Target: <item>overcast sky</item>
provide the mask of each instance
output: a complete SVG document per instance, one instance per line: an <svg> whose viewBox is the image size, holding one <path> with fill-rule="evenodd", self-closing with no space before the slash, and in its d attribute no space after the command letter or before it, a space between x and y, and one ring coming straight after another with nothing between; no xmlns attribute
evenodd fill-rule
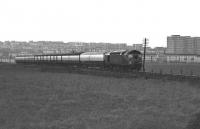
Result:
<svg viewBox="0 0 200 129"><path fill-rule="evenodd" d="M200 36L200 14L199 16L200 8L200 2L197 0L0 0L0 40L3 41L8 40L27 41L32 40L36 41L41 40L62 41L67 42L72 41L95 42L128 43L126 44L141 43L144 37L149 38L149 45L153 47L158 46L166 46L166 37L175 34L195 36Z"/></svg>

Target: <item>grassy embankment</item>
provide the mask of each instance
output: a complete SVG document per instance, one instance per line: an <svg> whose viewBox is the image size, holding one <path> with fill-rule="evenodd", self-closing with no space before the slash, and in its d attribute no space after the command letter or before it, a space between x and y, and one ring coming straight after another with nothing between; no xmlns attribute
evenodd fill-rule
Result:
<svg viewBox="0 0 200 129"><path fill-rule="evenodd" d="M156 80L147 80L140 78L132 79L105 77L64 73L57 73L41 72L36 69L32 69L10 66L0 66L0 129L42 129L46 128L59 129L136 129L180 129L185 128L189 120L192 118L193 114L200 112L200 90L197 84L193 84L185 82L166 81Z"/></svg>

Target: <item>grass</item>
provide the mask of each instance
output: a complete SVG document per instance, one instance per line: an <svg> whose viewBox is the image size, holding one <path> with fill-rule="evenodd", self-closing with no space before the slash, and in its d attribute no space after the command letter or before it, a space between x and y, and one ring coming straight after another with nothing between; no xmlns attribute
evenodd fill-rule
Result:
<svg viewBox="0 0 200 129"><path fill-rule="evenodd" d="M69 73L58 73L42 72L36 68L24 68L20 66L6 66L0 65L0 128L3 129L80 129L181 129L195 125L196 120L194 116L200 112L200 90L197 83L192 85L186 82L167 81L155 80L146 80L141 78L134 79L118 78L84 75Z"/></svg>

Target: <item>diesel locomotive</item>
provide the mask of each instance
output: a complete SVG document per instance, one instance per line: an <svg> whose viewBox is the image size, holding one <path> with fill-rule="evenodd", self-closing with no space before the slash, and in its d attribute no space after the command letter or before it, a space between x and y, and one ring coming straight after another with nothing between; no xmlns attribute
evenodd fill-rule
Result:
<svg viewBox="0 0 200 129"><path fill-rule="evenodd" d="M135 70L139 71L141 69L142 65L142 53L136 50L122 50L122 51L102 52L84 52L76 53L60 54L56 54L36 55L29 55L17 56L15 57L15 61L16 63L29 64L60 64L73 66L82 67L80 66L91 67L100 67L114 69L112 68L123 69Z"/></svg>

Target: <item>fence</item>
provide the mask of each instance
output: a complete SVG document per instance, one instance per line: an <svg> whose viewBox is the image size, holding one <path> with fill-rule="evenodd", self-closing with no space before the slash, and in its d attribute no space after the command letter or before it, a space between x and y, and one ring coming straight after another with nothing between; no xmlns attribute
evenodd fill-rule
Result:
<svg viewBox="0 0 200 129"><path fill-rule="evenodd" d="M200 64L190 63L152 63L148 62L150 63L146 63L146 72L157 73L166 74L179 75L194 76L192 75L199 76L200 76Z"/></svg>

